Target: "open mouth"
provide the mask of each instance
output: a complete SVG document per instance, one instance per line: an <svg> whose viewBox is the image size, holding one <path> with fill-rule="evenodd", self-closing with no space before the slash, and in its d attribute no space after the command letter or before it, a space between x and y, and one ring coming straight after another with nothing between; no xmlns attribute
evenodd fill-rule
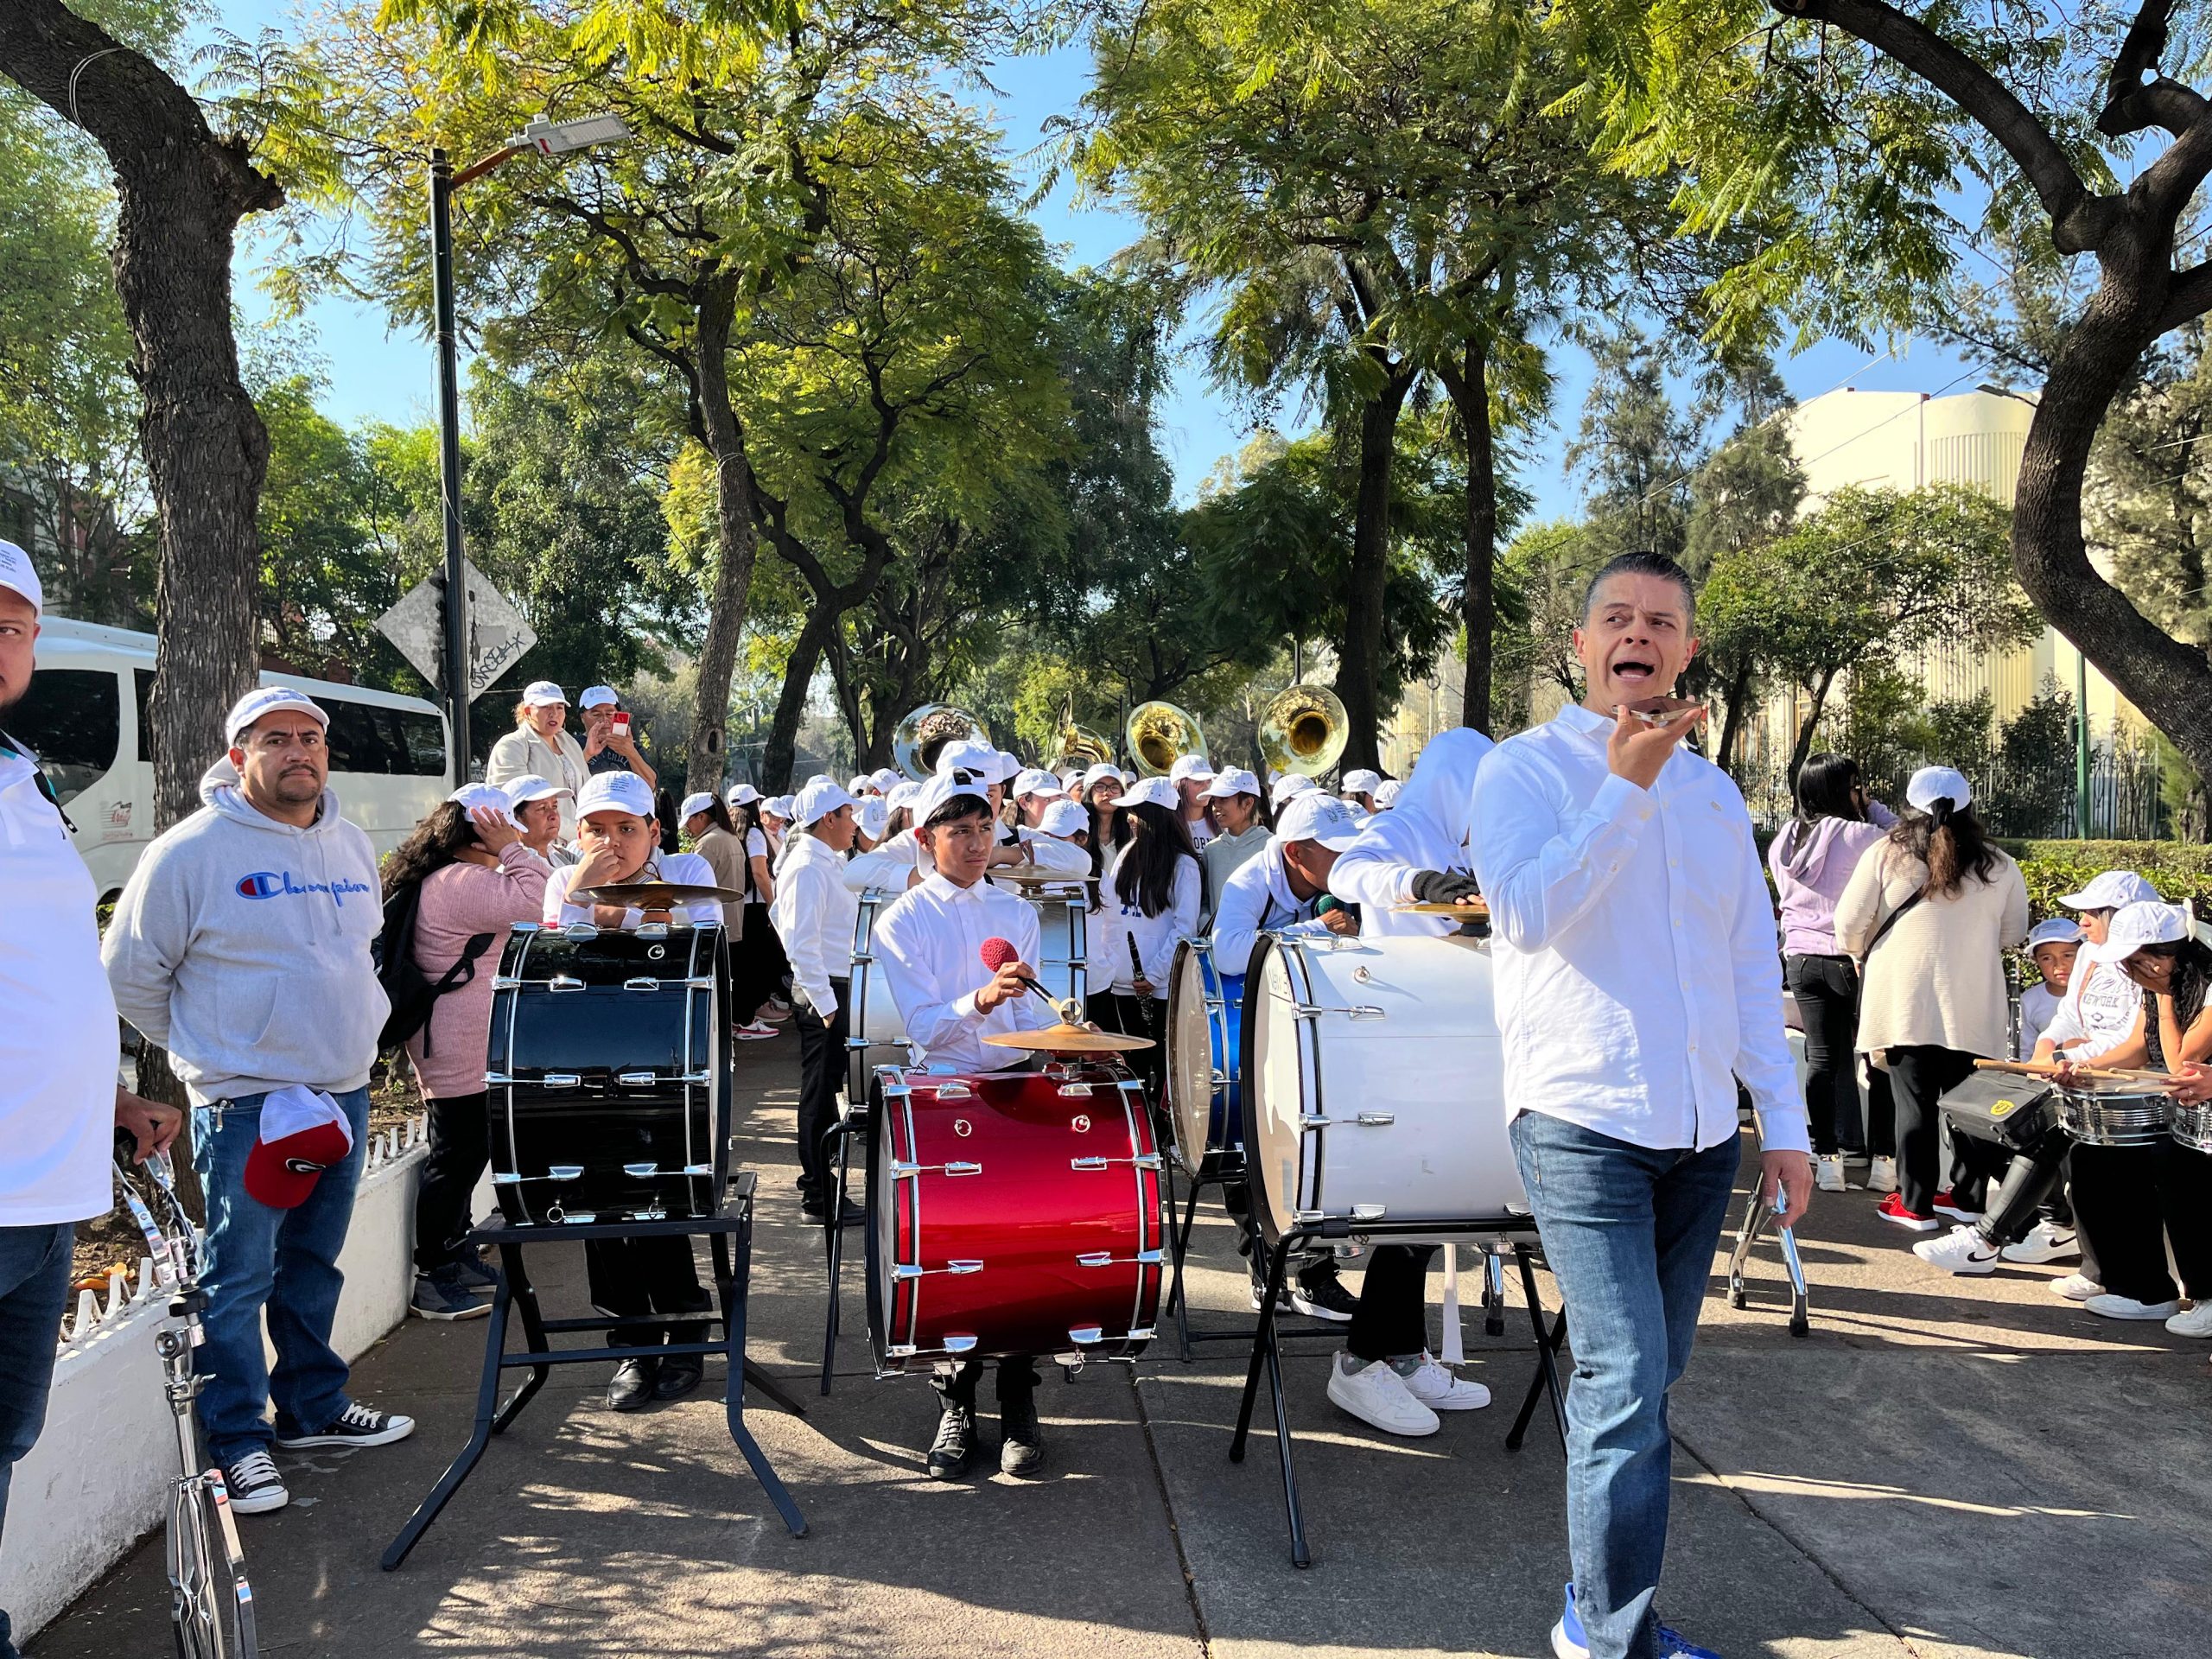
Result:
<svg viewBox="0 0 2212 1659"><path fill-rule="evenodd" d="M1656 663L1640 658L1630 657L1616 661L1611 667L1612 677L1624 686L1638 689L1655 686L1659 671Z"/></svg>

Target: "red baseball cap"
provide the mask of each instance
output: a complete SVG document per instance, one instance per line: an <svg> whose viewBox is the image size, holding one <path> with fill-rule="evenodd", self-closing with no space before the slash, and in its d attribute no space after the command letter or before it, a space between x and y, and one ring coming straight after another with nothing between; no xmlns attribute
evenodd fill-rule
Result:
<svg viewBox="0 0 2212 1659"><path fill-rule="evenodd" d="M250 1197L271 1208L292 1209L307 1200L324 1169L345 1161L353 1147L350 1125L330 1095L296 1085L269 1093L261 1108L259 1135L249 1154L244 1173L244 1184Z"/></svg>

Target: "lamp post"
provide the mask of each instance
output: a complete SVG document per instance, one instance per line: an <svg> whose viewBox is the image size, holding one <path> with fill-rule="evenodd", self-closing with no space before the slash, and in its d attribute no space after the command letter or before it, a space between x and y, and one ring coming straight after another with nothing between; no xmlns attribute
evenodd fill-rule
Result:
<svg viewBox="0 0 2212 1659"><path fill-rule="evenodd" d="M443 698L449 727L454 785L467 781L471 746L469 729L471 644L461 514L461 480L455 303L452 236L452 200L455 190L523 154L563 155L599 144L622 143L632 135L626 124L611 114L560 123L535 120L505 146L456 173L443 149L432 149L430 158L430 198L443 556Z"/></svg>

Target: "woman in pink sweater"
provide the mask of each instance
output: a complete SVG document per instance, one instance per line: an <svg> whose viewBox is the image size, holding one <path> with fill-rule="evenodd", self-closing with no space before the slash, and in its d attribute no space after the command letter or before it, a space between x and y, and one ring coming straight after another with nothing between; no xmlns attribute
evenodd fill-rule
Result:
<svg viewBox="0 0 2212 1659"><path fill-rule="evenodd" d="M512 923L539 919L550 867L526 846L499 790L475 784L455 791L391 855L385 874L385 899L413 882L420 886L414 943L415 966L435 985L477 947L451 986L433 1002L428 1023L405 1044L429 1111L430 1149L417 1202L413 1310L429 1319L460 1319L489 1313L474 1292L494 1282L473 1251L465 1249L470 1196L488 1160L487 1095L484 1081L494 974Z"/></svg>

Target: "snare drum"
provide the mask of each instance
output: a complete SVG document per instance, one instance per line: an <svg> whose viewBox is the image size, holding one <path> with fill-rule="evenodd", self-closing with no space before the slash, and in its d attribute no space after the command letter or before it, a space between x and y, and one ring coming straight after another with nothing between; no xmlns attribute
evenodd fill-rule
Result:
<svg viewBox="0 0 2212 1659"><path fill-rule="evenodd" d="M1119 1064L1084 1064L955 1077L889 1068L880 1073L870 1171L869 1324L879 1376L925 1371L942 1362L1027 1353L1085 1358L1135 1358L1152 1336L1161 1281L1160 1164L1141 1086Z"/></svg>
<svg viewBox="0 0 2212 1659"><path fill-rule="evenodd" d="M1469 1222L1527 1230L1528 1203L1508 1138L1489 953L1478 942L1459 937L1388 936L1370 939L1263 935L1246 981L1243 1016L1243 1122L1253 1212L1270 1243L1294 1225L1323 1222L1438 1222L1443 1239L1463 1237Z"/></svg>
<svg viewBox="0 0 2212 1659"><path fill-rule="evenodd" d="M728 1178L730 1085L727 1015L720 1005L728 947L719 925L647 926L632 931L544 928L526 923L512 926L494 982L486 1076L492 1185L505 1218L515 1224L716 1215Z"/></svg>
<svg viewBox="0 0 2212 1659"><path fill-rule="evenodd" d="M1239 1085L1244 978L1220 976L1212 964L1211 940L1198 939L1178 944L1170 973L1166 1039L1166 1090L1179 1162L1195 1177L1241 1176L1243 1161Z"/></svg>
<svg viewBox="0 0 2212 1659"><path fill-rule="evenodd" d="M2075 1140L2090 1146L2113 1147L2152 1146L2167 1137L2172 1103L2170 1096L2161 1091L2117 1089L2111 1090L2069 1090L2063 1091L2057 1103L2058 1122Z"/></svg>
<svg viewBox="0 0 2212 1659"><path fill-rule="evenodd" d="M2171 1102L2169 1131L2176 1143L2200 1152L2212 1154L2212 1102L2190 1104Z"/></svg>

